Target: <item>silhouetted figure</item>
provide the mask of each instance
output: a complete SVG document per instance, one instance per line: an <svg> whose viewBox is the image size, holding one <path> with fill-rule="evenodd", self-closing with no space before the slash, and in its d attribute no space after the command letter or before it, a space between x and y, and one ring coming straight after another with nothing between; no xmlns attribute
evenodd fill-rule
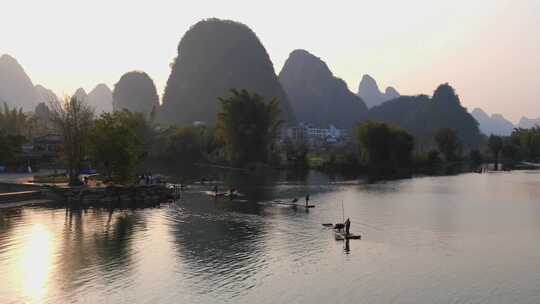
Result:
<svg viewBox="0 0 540 304"><path fill-rule="evenodd" d="M349 218L347 218L347 219L344 224L345 224L345 230L347 237L350 233L350 227L351 223Z"/></svg>
<svg viewBox="0 0 540 304"><path fill-rule="evenodd" d="M308 193L305 198L305 204L307 208L308 206L308 204L310 199L310 195Z"/></svg>
<svg viewBox="0 0 540 304"><path fill-rule="evenodd" d="M229 191L228 195L231 200L235 197L237 196L237 190L234 188L230 188Z"/></svg>
<svg viewBox="0 0 540 304"><path fill-rule="evenodd" d="M214 185L213 190L214 193L217 197L218 191L218 186L216 185Z"/></svg>
<svg viewBox="0 0 540 304"><path fill-rule="evenodd" d="M344 250L346 254L349 254L350 252L350 241L349 239L345 239L345 245Z"/></svg>

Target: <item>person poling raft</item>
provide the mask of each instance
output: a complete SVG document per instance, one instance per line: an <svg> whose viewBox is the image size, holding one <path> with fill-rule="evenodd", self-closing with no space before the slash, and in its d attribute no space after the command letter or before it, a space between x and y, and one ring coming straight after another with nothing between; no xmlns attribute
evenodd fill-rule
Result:
<svg viewBox="0 0 540 304"><path fill-rule="evenodd" d="M231 188L225 192L219 192L218 190L218 186L214 184L211 191L204 191L207 195L215 198L222 197L227 197L231 199L243 196L236 188Z"/></svg>
<svg viewBox="0 0 540 304"><path fill-rule="evenodd" d="M357 235L350 233L351 220L348 217L347 220L342 224L336 224L334 228L334 235L336 240L356 239L360 239L362 237L359 235Z"/></svg>
<svg viewBox="0 0 540 304"><path fill-rule="evenodd" d="M343 223L338 223L334 224L330 223L327 223L321 224L325 227L332 227L334 230L334 235L336 240L358 239L361 239L361 235L357 235L350 232L351 221L348 217L347 220Z"/></svg>
<svg viewBox="0 0 540 304"><path fill-rule="evenodd" d="M309 199L310 201L309 194L307 196L306 194L306 199L305 204L299 203L299 199L297 198L293 198L290 202L279 200L275 200L268 204L278 205L289 206L293 208L307 208L305 209L313 208L316 206L314 205L309 205Z"/></svg>

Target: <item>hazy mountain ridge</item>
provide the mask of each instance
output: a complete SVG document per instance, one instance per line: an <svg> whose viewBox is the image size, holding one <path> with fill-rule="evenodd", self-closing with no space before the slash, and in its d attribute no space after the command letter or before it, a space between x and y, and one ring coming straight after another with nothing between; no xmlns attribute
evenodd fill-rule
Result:
<svg viewBox="0 0 540 304"><path fill-rule="evenodd" d="M528 129L536 126L540 126L540 117L536 118L530 118L523 116L518 123L517 127L522 128Z"/></svg>
<svg viewBox="0 0 540 304"><path fill-rule="evenodd" d="M85 101L88 95L85 89L81 87L82 88L78 88L73 94L72 97L79 99L77 100L81 100Z"/></svg>
<svg viewBox="0 0 540 304"><path fill-rule="evenodd" d="M52 90L48 89L43 86L38 84L34 88L35 91L38 97L38 103L43 103L47 105L47 106L51 103L59 103L60 99Z"/></svg>
<svg viewBox="0 0 540 304"><path fill-rule="evenodd" d="M511 122L507 120L500 114L493 114L490 116L481 109L476 107L470 114L478 121L481 132L487 135L502 135L506 136L510 135L515 127Z"/></svg>
<svg viewBox="0 0 540 304"><path fill-rule="evenodd" d="M324 61L305 50L295 50L290 54L279 75L279 79L282 85L290 99L293 110L298 121L306 122L324 126L331 124L344 128L351 128L365 119L367 112L367 108L362 99L350 91L344 81L334 76Z"/></svg>
<svg viewBox="0 0 540 304"><path fill-rule="evenodd" d="M380 91L379 87L375 79L369 75L365 74L362 78L360 82L357 95L361 97L369 108L379 105L386 101L393 99L398 98L400 95L396 89L390 86L386 88L384 93Z"/></svg>
<svg viewBox="0 0 540 304"><path fill-rule="evenodd" d="M91 106L95 108L96 114L100 114L104 112L113 112L113 97L111 89L105 84L100 83L91 91L87 94L86 98L86 102Z"/></svg>
<svg viewBox="0 0 540 304"><path fill-rule="evenodd" d="M466 147L476 147L480 141L480 131L478 127L478 122L467 112L466 108L462 107L459 98L452 87L447 84L443 84L438 87L431 98L427 95L409 96L402 96L384 103L371 109L368 114L370 120L380 121L399 126L403 128L413 135L424 141L428 142L432 140L435 133L442 128L447 128L454 129Z"/></svg>
<svg viewBox="0 0 540 304"><path fill-rule="evenodd" d="M256 35L248 26L234 21L215 19L208 19L199 22L192 26L183 36L178 46L178 54L171 66L171 72L164 91L162 107L160 113L160 120L165 123L191 124L195 121L203 121L211 124L215 123L220 104L217 98L229 96L231 89L244 89L262 96L268 100L276 97L280 102L283 119L287 121L294 121L294 115L287 96L276 76L273 65L266 50Z"/></svg>
<svg viewBox="0 0 540 304"><path fill-rule="evenodd" d="M6 102L11 107L22 107L24 111L33 111L38 103L40 99L29 76L28 76L23 68L15 58L9 55L5 54L0 57L0 102Z"/></svg>

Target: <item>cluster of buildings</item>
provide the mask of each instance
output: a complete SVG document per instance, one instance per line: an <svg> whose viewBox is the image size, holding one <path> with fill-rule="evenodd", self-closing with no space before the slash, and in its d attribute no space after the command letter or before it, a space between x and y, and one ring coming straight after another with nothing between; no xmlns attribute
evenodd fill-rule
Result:
<svg viewBox="0 0 540 304"><path fill-rule="evenodd" d="M348 140L349 132L345 129L340 129L331 124L327 128L315 126L311 124L306 123L301 123L294 125L285 127L282 131L282 138L289 138L293 141L304 141L310 144L334 144L342 142Z"/></svg>
<svg viewBox="0 0 540 304"><path fill-rule="evenodd" d="M15 158L5 163L0 163L0 172L25 172L34 171L45 165L50 165L59 162L61 149L63 144L63 139L60 135L54 134L46 134L48 135L39 136L32 139L31 142L21 145L21 151L17 154Z"/></svg>

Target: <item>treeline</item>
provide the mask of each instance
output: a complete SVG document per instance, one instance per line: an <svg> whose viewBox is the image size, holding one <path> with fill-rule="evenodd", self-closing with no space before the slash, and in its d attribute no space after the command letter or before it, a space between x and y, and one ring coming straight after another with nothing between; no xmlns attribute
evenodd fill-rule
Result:
<svg viewBox="0 0 540 304"><path fill-rule="evenodd" d="M11 108L4 102L0 108L0 167L15 159L17 155L21 153L21 149L22 145L30 140L40 128L39 119L38 115L30 115L23 112L22 108Z"/></svg>
<svg viewBox="0 0 540 304"><path fill-rule="evenodd" d="M75 97L67 98L60 104L52 106L49 117L55 130L62 136L63 142L60 156L69 176L70 184L80 184L79 176L82 171L90 167L97 169L106 182L126 183L134 180L136 167L144 160L162 161L171 164L187 164L191 165L201 162L224 163L236 166L244 166L255 163L269 164L275 161L278 150L277 139L282 125L278 99L266 100L261 95L249 93L245 90L232 90L230 96L218 99L222 109L218 114L216 126L175 126L164 128L141 113L133 113L126 110L104 113L96 117L92 108L83 101Z"/></svg>
<svg viewBox="0 0 540 304"><path fill-rule="evenodd" d="M430 149L418 149L417 138L402 128L384 122L368 121L358 126L348 142L340 145L329 146L324 150L310 151L310 147L306 141L297 142L280 136L283 124L279 101L275 99L267 100L263 96L243 90L232 90L228 96L217 98L220 105L215 126L199 125L162 127L146 115L125 110L102 114L96 117L92 108L83 101L76 98L67 98L60 104L51 104L49 108L40 110L41 114L30 118L20 111L5 109L0 114L1 133L0 144L11 148L0 152L0 161L7 159L19 151L32 120L39 121L44 125L49 125L64 139L60 155L72 184L80 183L79 176L83 169L90 167L97 169L106 181L125 183L133 181L138 164L146 160L158 161L170 164L182 164L213 163L246 168L255 165L301 169L314 168L344 171L394 173L404 169L428 168L465 161L477 165L485 161L507 161L518 162L523 160L536 161L540 160L540 128L517 129L508 137L492 136L480 143L478 149L470 149L461 139L459 130L448 128L439 128L430 140L434 143Z"/></svg>
<svg viewBox="0 0 540 304"><path fill-rule="evenodd" d="M540 162L540 126L536 126L529 129L516 128L510 136L501 136L491 135L487 141L487 147L490 153L489 156L494 163L496 168L499 163L513 164L521 161Z"/></svg>

